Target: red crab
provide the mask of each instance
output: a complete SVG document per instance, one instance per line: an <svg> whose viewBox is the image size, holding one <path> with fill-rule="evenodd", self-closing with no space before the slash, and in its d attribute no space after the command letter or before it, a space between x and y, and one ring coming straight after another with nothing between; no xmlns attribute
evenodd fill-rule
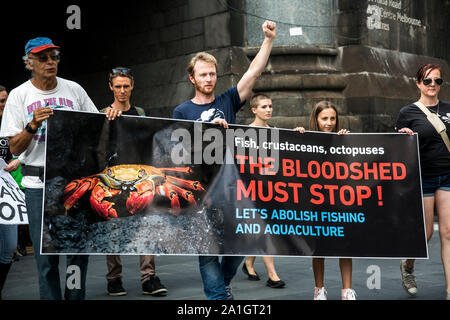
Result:
<svg viewBox="0 0 450 320"><path fill-rule="evenodd" d="M180 196L184 199L191 205L196 204L192 190L203 192L205 191L200 182L178 178L165 174L168 172L175 172L192 173L190 167L178 168L157 168L152 166L142 165L118 165L107 168L101 173L74 180L66 185L64 192L64 205L67 212L88 190L91 191L90 202L92 209L105 219L118 218L119 215L114 207L116 203L107 200L113 200L119 202L121 198L125 203L127 211L132 214L142 210L153 201L155 194L170 199L171 211L174 215L180 215Z"/></svg>

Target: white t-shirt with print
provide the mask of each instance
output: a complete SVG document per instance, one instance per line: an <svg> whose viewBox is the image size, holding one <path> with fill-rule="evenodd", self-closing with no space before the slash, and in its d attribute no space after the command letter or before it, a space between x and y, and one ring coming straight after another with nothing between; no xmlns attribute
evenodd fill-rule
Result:
<svg viewBox="0 0 450 320"><path fill-rule="evenodd" d="M75 82L57 77L57 85L53 90L43 91L36 88L29 80L11 91L7 100L3 115L0 132L0 137L13 137L22 132L25 127L33 118L33 111L38 108L48 106L54 109L60 109L93 112L99 112L83 88ZM34 136L29 146L19 157L21 163L26 165L42 167L45 166L45 140L46 122L45 120ZM43 188L43 184L39 178L34 176L23 176L22 185L27 188Z"/></svg>

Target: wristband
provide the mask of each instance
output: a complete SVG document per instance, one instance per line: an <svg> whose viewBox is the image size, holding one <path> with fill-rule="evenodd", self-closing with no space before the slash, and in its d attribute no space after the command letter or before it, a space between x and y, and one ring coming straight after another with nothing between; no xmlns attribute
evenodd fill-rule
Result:
<svg viewBox="0 0 450 320"><path fill-rule="evenodd" d="M36 130L32 129L31 125L29 124L31 123L27 123L26 127L25 128L26 131L31 134L35 134L37 132L37 128Z"/></svg>

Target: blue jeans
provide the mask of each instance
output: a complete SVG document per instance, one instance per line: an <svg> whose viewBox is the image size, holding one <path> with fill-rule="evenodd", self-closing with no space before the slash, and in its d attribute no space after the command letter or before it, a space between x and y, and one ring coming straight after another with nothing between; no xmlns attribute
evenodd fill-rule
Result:
<svg viewBox="0 0 450 320"><path fill-rule="evenodd" d="M205 295L210 300L226 300L230 298L227 295L226 286L230 285L230 283L244 257L242 256L223 256L221 263L218 256L199 256L199 262L200 272L202 277Z"/></svg>
<svg viewBox="0 0 450 320"><path fill-rule="evenodd" d="M17 236L18 238L17 229L17 225L8 225L0 224L0 264L9 264L12 259L14 251L17 246Z"/></svg>
<svg viewBox="0 0 450 320"><path fill-rule="evenodd" d="M30 236L33 244L34 252L34 256L36 261L38 272L40 296L40 300L62 300L59 272L59 255L40 255L41 230L42 220L43 189L36 189L26 188L24 192L29 223ZM88 260L89 256L85 255L68 255L66 263L67 267L74 266L79 268L70 268L66 276L64 299L68 300L80 300L85 298L85 288Z"/></svg>

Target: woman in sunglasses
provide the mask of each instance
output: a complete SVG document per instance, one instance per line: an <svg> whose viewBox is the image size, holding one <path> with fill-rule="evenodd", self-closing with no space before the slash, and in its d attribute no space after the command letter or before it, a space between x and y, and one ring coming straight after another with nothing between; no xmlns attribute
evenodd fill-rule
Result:
<svg viewBox="0 0 450 320"><path fill-rule="evenodd" d="M401 109L397 119L396 128L398 132L413 135L413 131L418 133L424 210L427 240L430 241L433 231L433 223L435 208L439 219L439 230L441 242L441 252L446 282L447 300L450 300L450 153L440 135L428 120L424 112L414 104L410 104ZM416 84L420 92L419 102L423 103L431 112L437 114L445 125L448 133L450 130L450 103L438 99L438 94L443 83L441 66L437 64L428 64L421 67L416 74ZM418 292L414 274L414 260L410 259L401 262L400 267L403 287L410 295L414 295Z"/></svg>

